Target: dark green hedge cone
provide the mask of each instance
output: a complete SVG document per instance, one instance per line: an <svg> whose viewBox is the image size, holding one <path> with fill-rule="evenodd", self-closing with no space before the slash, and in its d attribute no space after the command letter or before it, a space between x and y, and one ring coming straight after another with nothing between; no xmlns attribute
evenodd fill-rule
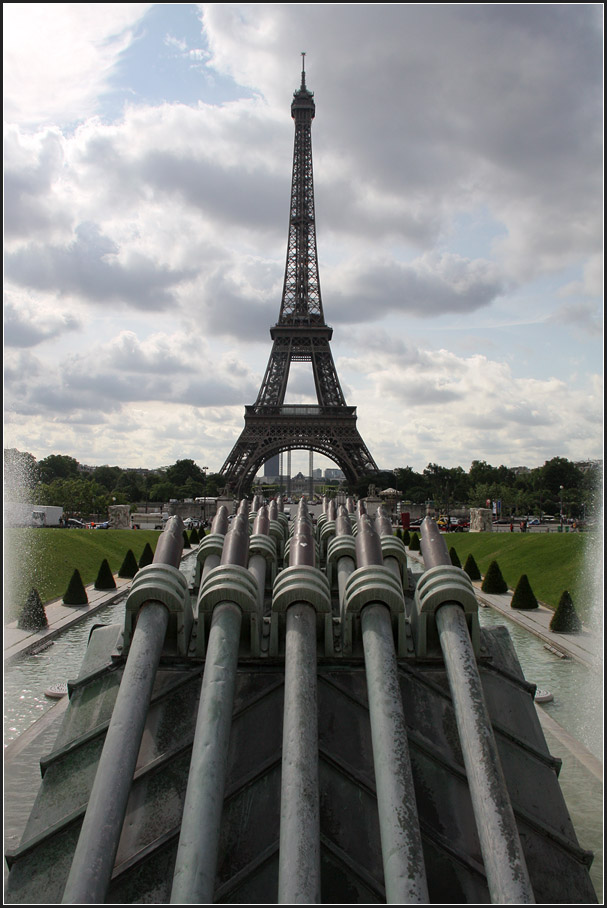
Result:
<svg viewBox="0 0 607 908"><path fill-rule="evenodd" d="M481 574L473 555L470 553L467 557L466 561L464 565L464 570L468 575L472 581L476 581L481 580Z"/></svg>
<svg viewBox="0 0 607 908"><path fill-rule="evenodd" d="M138 566L133 552L130 548L126 554L118 573L118 576L122 578L133 578L136 574L138 570Z"/></svg>
<svg viewBox="0 0 607 908"><path fill-rule="evenodd" d="M115 580L107 559L103 559L101 564L99 570L94 586L95 590L107 590L116 589L116 585Z"/></svg>
<svg viewBox="0 0 607 908"><path fill-rule="evenodd" d="M550 630L559 633L580 633L582 630L582 624L578 616L569 592L566 589L562 594L559 603L550 623Z"/></svg>
<svg viewBox="0 0 607 908"><path fill-rule="evenodd" d="M490 564L486 574L481 585L481 591L492 594L500 594L508 592L508 587L503 577L497 561L493 560Z"/></svg>
<svg viewBox="0 0 607 908"><path fill-rule="evenodd" d="M184 529L183 534L183 548L186 549L186 548L190 548L190 542L186 531Z"/></svg>
<svg viewBox="0 0 607 908"><path fill-rule="evenodd" d="M144 549L138 563L138 567L141 568L148 565L152 563L154 554L149 542L146 542Z"/></svg>
<svg viewBox="0 0 607 908"><path fill-rule="evenodd" d="M403 536L403 541L406 546L409 546L410 542L410 533L408 529L404 531Z"/></svg>
<svg viewBox="0 0 607 908"><path fill-rule="evenodd" d="M454 547L449 548L449 554L452 565L460 568L462 567L461 562L457 553Z"/></svg>
<svg viewBox="0 0 607 908"><path fill-rule="evenodd" d="M37 590L34 587L30 592L18 620L17 628L27 630L39 630L48 627L48 621L46 615L45 610Z"/></svg>
<svg viewBox="0 0 607 908"><path fill-rule="evenodd" d="M190 547L197 545L200 541L197 529L194 527L191 532L189 537Z"/></svg>
<svg viewBox="0 0 607 908"><path fill-rule="evenodd" d="M539 604L537 599L534 594L526 574L523 574L520 578L515 589L510 606L515 609L528 610L538 608Z"/></svg>
<svg viewBox="0 0 607 908"><path fill-rule="evenodd" d="M88 597L78 569L75 569L63 598L64 604L72 606L84 605L88 604Z"/></svg>
<svg viewBox="0 0 607 908"><path fill-rule="evenodd" d="M421 551L420 541L417 533L413 533L410 539L409 544L409 549L412 551Z"/></svg>

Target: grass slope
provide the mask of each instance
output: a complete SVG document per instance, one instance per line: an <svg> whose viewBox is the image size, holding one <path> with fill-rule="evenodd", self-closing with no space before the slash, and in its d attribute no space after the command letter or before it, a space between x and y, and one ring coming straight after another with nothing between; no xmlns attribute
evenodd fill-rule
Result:
<svg viewBox="0 0 607 908"><path fill-rule="evenodd" d="M591 559L600 555L600 542L594 534L529 533L525 534L495 533L467 533L463 534L450 534L445 537L449 547L453 546L463 565L468 554L472 553L482 574L485 574L491 561L496 560L509 587L514 590L522 574L526 574L537 599L555 609L564 589L569 590L577 610L582 617L587 613L586 605L592 593L587 569Z"/></svg>
<svg viewBox="0 0 607 908"><path fill-rule="evenodd" d="M17 618L32 587L37 589L43 603L62 596L66 590L74 569L78 569L85 585L95 582L102 560L107 557L112 572L117 573L129 547L138 562L147 541L154 550L160 533L152 530L103 530L23 528L5 530L5 623Z"/></svg>

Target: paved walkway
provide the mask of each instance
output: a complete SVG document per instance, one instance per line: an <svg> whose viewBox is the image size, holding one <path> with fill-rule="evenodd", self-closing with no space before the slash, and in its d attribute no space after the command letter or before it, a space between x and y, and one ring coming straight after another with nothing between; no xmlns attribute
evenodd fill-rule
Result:
<svg viewBox="0 0 607 908"><path fill-rule="evenodd" d="M555 633L548 628L554 611L541 603L537 609L526 611L511 608L512 590L500 595L488 594L481 591L481 581L473 582L479 604L485 607L490 607L501 613L505 617L525 628L545 642L557 655L570 656L590 668L603 674L603 642L600 634L591 632L585 627L580 634ZM407 550L408 561L423 566L423 561L419 553Z"/></svg>
<svg viewBox="0 0 607 908"><path fill-rule="evenodd" d="M121 578L115 575L116 590L106 591L95 590L94 583L85 587L88 599L88 605L78 606L65 606L61 598L46 603L44 607L48 623L48 627L38 631L22 630L17 627L17 620L4 626L4 661L6 662L23 654L39 648L70 626L78 622L87 615L93 613L122 596L129 590L132 580Z"/></svg>

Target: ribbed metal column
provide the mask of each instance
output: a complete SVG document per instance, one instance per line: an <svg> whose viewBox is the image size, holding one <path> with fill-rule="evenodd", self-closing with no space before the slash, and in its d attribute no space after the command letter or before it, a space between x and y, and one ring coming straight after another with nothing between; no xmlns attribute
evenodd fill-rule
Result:
<svg viewBox="0 0 607 908"><path fill-rule="evenodd" d="M102 751L63 897L63 904L101 904L105 902L121 834L155 678L168 626L169 612L166 605L153 601L143 605L138 617L122 679ZM178 516L169 520L157 546L153 563L179 567L183 546L184 523Z"/></svg>
<svg viewBox="0 0 607 908"><path fill-rule="evenodd" d="M218 510L212 522L210 533L217 534L225 536L228 530L229 525L227 508L222 505ZM202 571L201 582L205 579L210 570L219 565L221 558L219 555L211 554L205 560Z"/></svg>
<svg viewBox="0 0 607 908"><path fill-rule="evenodd" d="M260 614L263 614L267 564L266 559L262 554L252 554L249 559L248 568L255 578L258 586L259 596ZM270 523L267 506L261 505L257 511L253 526L253 535L269 535Z"/></svg>
<svg viewBox="0 0 607 908"><path fill-rule="evenodd" d="M427 903L429 898L401 693L389 610L384 604L371 602L362 608L361 617L371 728L381 842L387 902L396 904ZM382 564L381 541L369 517L359 511L356 546L358 568Z"/></svg>
<svg viewBox="0 0 607 908"><path fill-rule="evenodd" d="M285 677L285 696L284 709L278 901L282 904L311 904L320 902L320 827L318 753L316 616L314 607L302 601L288 607L286 614ZM289 560L290 567L303 565L315 567L315 543L304 500L300 503L290 547Z"/></svg>
<svg viewBox="0 0 607 908"><path fill-rule="evenodd" d="M229 740L231 728L242 613L238 605L225 601L214 608L211 623L198 713L171 895L171 904L208 904L213 902L221 817L223 806ZM249 539L247 509L242 506L225 538L221 564L247 566Z"/></svg>
<svg viewBox="0 0 607 908"><path fill-rule="evenodd" d="M375 520L377 531L380 537L384 536L393 537L392 522L385 512L383 504L378 510ZM383 562L386 567L394 573L397 578L401 579L401 569L398 560L394 557L384 557Z"/></svg>
<svg viewBox="0 0 607 908"><path fill-rule="evenodd" d="M496 904L529 904L535 901L512 807L504 776L463 609L457 603L445 603L436 611L436 621L448 676L471 798L492 902ZM427 517L421 524L423 560L427 569L441 565L451 565L446 543L434 521Z"/></svg>
<svg viewBox="0 0 607 908"><path fill-rule="evenodd" d="M338 596L339 596L340 614L342 618L342 627L344 619L343 608L346 585L349 578L356 568L356 563L350 556L343 556L338 559L337 564ZM336 537L343 536L352 536L352 525L346 509L343 505L339 507L336 519Z"/></svg>

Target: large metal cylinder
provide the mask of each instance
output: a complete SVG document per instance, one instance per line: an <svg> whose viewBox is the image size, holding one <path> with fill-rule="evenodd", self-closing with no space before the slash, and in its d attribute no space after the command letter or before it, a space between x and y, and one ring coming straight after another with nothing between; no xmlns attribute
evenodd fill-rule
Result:
<svg viewBox="0 0 607 908"><path fill-rule="evenodd" d="M500 904L534 904L534 897L512 807L503 772L463 609L459 604L446 602L436 610L436 623L447 672L472 803L492 902ZM430 518L425 518L421 526L423 559L427 568L451 564L446 544L435 522Z"/></svg>

